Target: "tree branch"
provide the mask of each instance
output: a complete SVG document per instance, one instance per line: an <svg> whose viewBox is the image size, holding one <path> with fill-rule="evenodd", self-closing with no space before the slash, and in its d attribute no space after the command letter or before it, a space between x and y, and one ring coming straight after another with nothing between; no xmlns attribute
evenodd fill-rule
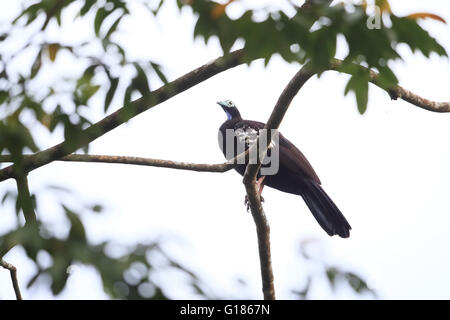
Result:
<svg viewBox="0 0 450 320"><path fill-rule="evenodd" d="M193 71L150 94L131 103L133 114L126 115L126 106L107 117L85 130L88 143L138 114L167 99L199 83L220 72L239 64L239 58L243 51L236 51L231 54L231 60L225 60L224 56ZM132 164L205 172L225 172L235 167L235 160L244 155L242 154L227 162L219 164L200 164L134 157L90 155L66 155L75 147L67 148L67 141L34 155L24 156L27 170L29 171L56 160L65 161L119 163ZM258 236L258 242L263 282L263 290L265 299L275 299L275 294L273 284L273 278L270 253L270 229L261 204L256 188L256 177L261 165L261 163L247 165L243 180L245 186L253 218L254 218ZM291 102L300 89L316 72L310 69L309 65L305 65L291 80L280 96L266 125L266 129L277 129L281 122ZM445 102L439 103L423 98L400 86L389 89L384 88L380 83L378 73L370 70L370 82L387 91L393 99L400 98L423 109L436 112L450 112L450 103ZM327 69L352 74L342 69L343 61L334 58ZM10 166L0 171L0 181L4 180L13 176L13 170ZM9 162L12 158L8 156L0 156L0 162ZM367 68L354 64L358 68ZM265 153L267 149L259 151Z"/></svg>
<svg viewBox="0 0 450 320"><path fill-rule="evenodd" d="M243 63L241 58L243 50L237 50L212 61L182 76L177 79L142 97L129 103L118 110L82 131L81 137L76 142L66 140L61 143L32 155L23 164L26 173L72 153L141 113L164 101L206 80L219 73ZM0 182L13 177L14 175L14 165L12 165L0 170Z"/></svg>
<svg viewBox="0 0 450 320"><path fill-rule="evenodd" d="M19 191L26 199L23 209L27 222L36 222L36 217L31 201L26 174L33 170L56 160L71 161L78 161L124 163L189 170L211 172L224 172L234 167L233 162L212 165L206 164L196 164L162 160L128 157L94 156L98 158L82 158L82 155L69 155L72 153L139 114L168 99L200 83L221 72L243 63L242 56L243 50L237 50L204 65L167 84L145 96L133 101L89 127L82 132L82 137L75 142L65 140L61 143L42 151L24 158L23 168L24 176L18 177L15 173L14 164L0 170L0 182L15 177ZM248 164L243 178L252 213L257 229L264 297L266 299L275 299L270 252L270 229L262 207L259 195L256 189L256 177L261 164ZM293 78L280 96L266 125L266 129L277 129L281 122L291 102L300 89L316 72L310 69L309 65L305 65ZM450 102L434 102L419 96L400 86L387 89L382 86L379 81L379 76L375 71L370 71L370 82L387 91L394 100L400 98L418 107L435 112L450 112ZM334 58L327 69L352 74L341 68L343 61ZM355 64L356 68L367 68ZM267 148L261 152L266 153ZM311 0L307 3L315 2Z"/></svg>
<svg viewBox="0 0 450 320"><path fill-rule="evenodd" d="M221 173L226 172L236 167L239 158L244 157L246 153L242 153L242 154L226 162L217 164L203 164L157 159L137 157L127 156L101 155L90 155L74 154L68 155L60 159L55 159L55 161L76 162L91 162L102 163L125 164L148 166L157 167L168 168L201 172L214 172ZM12 162L13 160L11 156L7 155L0 155L0 163L5 162ZM25 155L24 158L32 157L32 155Z"/></svg>
<svg viewBox="0 0 450 320"><path fill-rule="evenodd" d="M274 281L271 258L270 235L270 226L264 213L260 198L255 183L244 183L253 219L256 227L260 264L262 283L262 288L264 300L276 300L274 285ZM247 168L248 168L254 165L248 165Z"/></svg>
<svg viewBox="0 0 450 320"><path fill-rule="evenodd" d="M266 300L275 300L274 280L271 261L270 240L270 228L262 207L260 196L256 187L256 177L261 165L260 160L264 158L269 142L267 146L263 146L263 150L259 150L258 159L258 164L248 164L244 173L243 182L245 186L251 211L257 230L258 244L261 268L262 281L264 298ZM309 65L305 65L291 80L281 94L274 108L270 117L265 126L266 129L278 129L279 126L292 100L305 82L315 74L310 70ZM256 148L259 144L260 137L257 142L250 148Z"/></svg>
<svg viewBox="0 0 450 320"><path fill-rule="evenodd" d="M433 112L444 113L450 112L450 102L436 102L422 97L398 85L392 88L387 89L380 83L379 78L379 74L371 69L370 71L370 82L375 85L388 92L390 96L394 100L400 98L405 101L420 108ZM343 72L348 74L352 74L342 69L343 61L338 59L333 59L330 63L329 70L334 70L339 72ZM367 70L367 68L356 64L353 65L356 67L362 69Z"/></svg>
<svg viewBox="0 0 450 320"><path fill-rule="evenodd" d="M11 278L13 287L16 297L17 300L22 300L22 296L20 290L17 277L17 268L13 265L0 258L0 266L10 271Z"/></svg>
<svg viewBox="0 0 450 320"><path fill-rule="evenodd" d="M240 49L218 58L192 71L146 95L132 102L87 128L83 130L81 138L75 143L71 141L66 140L61 143L32 155L24 162L24 169L26 173L72 153L141 113L166 100L202 82L219 73L236 66L245 62L242 60L243 50ZM400 86L387 90L393 99L400 98L414 105L427 110L437 112L450 112L450 103L446 102L436 102L423 98ZM12 165L0 170L0 182L10 178L14 177L14 165ZM341 60L334 59L330 63L329 69L344 72L343 70L339 70L342 64ZM378 74L371 70L371 82L385 90L377 81ZM354 65L360 68L365 67Z"/></svg>
<svg viewBox="0 0 450 320"><path fill-rule="evenodd" d="M245 186L252 215L256 225L263 283L263 291L265 299L275 299L275 293L273 285L273 277L270 253L270 229L262 207L261 200L256 187L256 178L261 166L260 158L262 160L267 152L268 144L259 150L258 164L248 164L244 173L243 182ZM298 92L309 79L317 73L306 63L295 75L288 84L281 94L265 126L266 130L273 130L278 128L292 101ZM406 101L421 108L431 111L438 112L450 112L450 103L440 103L431 101L423 98L399 86L387 90L390 95L393 99L401 98ZM351 73L341 69L343 61L336 59L331 61L328 69L351 74ZM386 90L379 82L379 74L371 70L370 73L370 82ZM261 137L258 140L251 148L256 148L260 146L259 141ZM355 68L363 68L367 70L365 67L355 64Z"/></svg>

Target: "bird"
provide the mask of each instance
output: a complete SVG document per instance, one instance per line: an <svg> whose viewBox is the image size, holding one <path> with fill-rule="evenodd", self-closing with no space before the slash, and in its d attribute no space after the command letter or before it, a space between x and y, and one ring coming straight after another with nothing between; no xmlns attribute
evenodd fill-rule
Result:
<svg viewBox="0 0 450 320"><path fill-rule="evenodd" d="M279 132L277 149L278 155L278 170L273 174L264 174L262 165L257 177L257 186L260 197L264 185L284 192L301 196L314 217L325 232L330 236L338 235L342 238L349 238L351 227L347 220L332 200L322 188L320 179L309 162L300 150ZM223 153L228 160L232 159L255 143L265 126L262 122L243 119L236 105L230 100L216 102L224 111L228 119L219 127L219 145ZM245 161L238 162L235 169L239 174L244 175L247 164L250 158L246 156ZM268 148L267 157L275 150L273 140ZM233 139L227 142L231 131ZM238 146L238 142L244 145L240 150Z"/></svg>

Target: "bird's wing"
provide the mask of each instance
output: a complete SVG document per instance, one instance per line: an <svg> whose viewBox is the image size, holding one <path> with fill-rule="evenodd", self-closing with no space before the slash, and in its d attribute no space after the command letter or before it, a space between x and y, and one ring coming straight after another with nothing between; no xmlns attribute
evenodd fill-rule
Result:
<svg viewBox="0 0 450 320"><path fill-rule="evenodd" d="M290 170L305 176L320 185L321 182L318 176L309 162L300 150L296 146L283 136L280 133L279 137L280 149L280 166L285 166Z"/></svg>
<svg viewBox="0 0 450 320"><path fill-rule="evenodd" d="M306 177L319 184L321 184L320 180L310 163L298 148L280 133L279 136L279 150L280 154L279 156L280 166L288 170ZM235 124L235 131L240 129L248 133L248 132L252 132L247 129L253 129L258 131L264 128L265 124L260 122L247 120L243 120Z"/></svg>

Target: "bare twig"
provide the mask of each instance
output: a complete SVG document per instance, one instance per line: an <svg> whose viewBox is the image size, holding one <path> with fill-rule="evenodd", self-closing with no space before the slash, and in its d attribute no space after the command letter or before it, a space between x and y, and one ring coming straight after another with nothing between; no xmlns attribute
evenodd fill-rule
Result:
<svg viewBox="0 0 450 320"><path fill-rule="evenodd" d="M201 172L214 172L221 173L226 172L234 168L239 161L240 158L245 156L246 152L226 162L215 164L202 164L158 159L127 156L103 155L90 155L74 154L68 155L60 159L55 159L55 161L76 162L88 162L120 164L126 164L147 166L168 168ZM0 155L0 163L5 162L13 162L12 156L6 155ZM33 155L25 155L25 160Z"/></svg>
<svg viewBox="0 0 450 320"><path fill-rule="evenodd" d="M16 297L17 300L22 300L22 296L20 290L17 277L17 268L13 265L0 258L0 266L10 271L11 278L13 287Z"/></svg>

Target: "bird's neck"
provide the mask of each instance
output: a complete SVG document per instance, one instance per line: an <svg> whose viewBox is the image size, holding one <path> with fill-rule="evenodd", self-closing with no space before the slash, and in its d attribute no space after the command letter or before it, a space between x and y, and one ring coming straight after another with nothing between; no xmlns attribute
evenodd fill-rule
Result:
<svg viewBox="0 0 450 320"><path fill-rule="evenodd" d="M227 121L236 120L242 120L241 115L239 113L226 111L227 119Z"/></svg>
<svg viewBox="0 0 450 320"><path fill-rule="evenodd" d="M225 122L235 122L243 120L241 119L243 118L239 115L228 115L227 113L227 121Z"/></svg>

